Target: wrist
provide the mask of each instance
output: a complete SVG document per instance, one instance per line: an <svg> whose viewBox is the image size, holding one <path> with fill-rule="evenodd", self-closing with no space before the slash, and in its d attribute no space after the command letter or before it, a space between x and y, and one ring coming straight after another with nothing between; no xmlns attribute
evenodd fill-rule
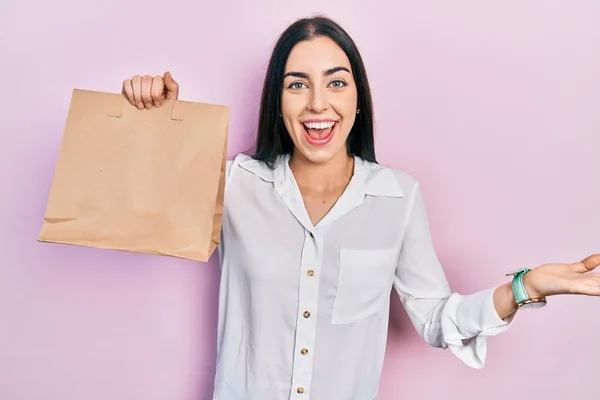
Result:
<svg viewBox="0 0 600 400"><path fill-rule="evenodd" d="M538 287L539 273L528 268L523 268L506 273L513 276L511 287L513 294L513 299L519 308L538 308L546 305L546 300L544 294Z"/></svg>
<svg viewBox="0 0 600 400"><path fill-rule="evenodd" d="M511 282L502 285L497 288L494 293L493 299L495 310L502 321L514 314L518 309L512 289Z"/></svg>
<svg viewBox="0 0 600 400"><path fill-rule="evenodd" d="M511 282L509 282L503 285L502 286L502 291L504 294L504 298L508 299L515 311L518 309L517 304L517 302L514 293Z"/></svg>
<svg viewBox="0 0 600 400"><path fill-rule="evenodd" d="M529 298L536 299L543 298L547 296L543 291L539 289L539 285L537 285L536 279L537 275L537 271L534 269L529 272L523 275L523 284L527 293Z"/></svg>

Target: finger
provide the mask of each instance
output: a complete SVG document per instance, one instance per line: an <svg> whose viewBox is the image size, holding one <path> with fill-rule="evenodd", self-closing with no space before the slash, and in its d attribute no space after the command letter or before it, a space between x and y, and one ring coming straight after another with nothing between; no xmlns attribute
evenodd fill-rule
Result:
<svg viewBox="0 0 600 400"><path fill-rule="evenodd" d="M123 83L123 87L122 91L133 105L136 105L133 92L132 80L130 79L126 79Z"/></svg>
<svg viewBox="0 0 600 400"><path fill-rule="evenodd" d="M161 104L163 99L164 93L163 94L164 88L164 82L163 77L159 76L155 76L153 79L151 93L152 99L154 106L159 107Z"/></svg>
<svg viewBox="0 0 600 400"><path fill-rule="evenodd" d="M174 80L170 72L166 72L164 75L164 84L167 91L166 96L167 99L175 99L175 101L178 97L179 87L178 83Z"/></svg>
<svg viewBox="0 0 600 400"><path fill-rule="evenodd" d="M153 77L149 75L145 75L142 79L142 94L141 92L142 99L142 103L143 101L145 107L148 109L152 108L153 105L151 92L153 80Z"/></svg>
<svg viewBox="0 0 600 400"><path fill-rule="evenodd" d="M139 109L143 109L144 105L142 101L142 77L138 75L137 75L132 78L133 97L134 97L135 104Z"/></svg>
<svg viewBox="0 0 600 400"><path fill-rule="evenodd" d="M575 270L580 273L585 273L593 270L600 265L600 254L594 254L587 257L581 261L577 263L573 264Z"/></svg>

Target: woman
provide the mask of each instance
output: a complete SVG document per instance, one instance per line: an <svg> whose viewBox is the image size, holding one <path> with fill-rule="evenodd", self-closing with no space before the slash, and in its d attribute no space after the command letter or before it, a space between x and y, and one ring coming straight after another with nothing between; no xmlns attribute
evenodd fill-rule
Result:
<svg viewBox="0 0 600 400"><path fill-rule="evenodd" d="M299 20L283 32L271 56L262 95L256 150L252 157L240 154L228 163L226 191L220 252L222 269L218 329L218 356L214 398L219 400L256 399L368 400L376 398L385 349L391 288L395 289L419 334L433 347L448 348L471 367L482 368L486 352L486 338L507 330L519 306L533 308L545 305L547 296L566 293L600 295L600 276L586 273L600 264L600 254L572 264L550 264L511 273L512 281L464 297L451 291L432 245L424 201L417 181L407 173L378 165L375 159L371 97L367 77L359 52L349 35L333 21L321 17ZM161 107L162 100L178 98L178 85L168 72L163 77L137 76L125 81L122 89L131 102L141 108Z"/></svg>

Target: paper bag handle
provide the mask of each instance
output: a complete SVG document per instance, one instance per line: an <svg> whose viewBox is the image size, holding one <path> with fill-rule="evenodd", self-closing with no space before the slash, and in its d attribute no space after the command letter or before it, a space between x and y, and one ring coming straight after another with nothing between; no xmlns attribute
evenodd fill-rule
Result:
<svg viewBox="0 0 600 400"><path fill-rule="evenodd" d="M125 95L122 96L119 96L119 101L113 101L109 102L108 116L113 117L120 118L122 115L123 106L128 105L134 107L125 97ZM164 100L163 107L167 106L171 106L171 119L178 121L184 121L183 111L181 105L177 100L170 100Z"/></svg>

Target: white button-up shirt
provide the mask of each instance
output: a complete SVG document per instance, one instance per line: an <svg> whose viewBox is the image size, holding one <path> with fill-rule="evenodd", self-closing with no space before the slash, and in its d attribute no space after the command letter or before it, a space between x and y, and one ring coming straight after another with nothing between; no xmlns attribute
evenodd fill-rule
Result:
<svg viewBox="0 0 600 400"><path fill-rule="evenodd" d="M417 181L407 173L355 158L354 174L348 186L333 208L316 226L312 224L288 163L290 156L282 156L275 170L245 155L239 155L228 163L220 253L221 271L218 324L217 363L214 400L376 400L384 358L388 327L391 290L395 289L415 328L427 343L435 347L448 348L470 367L482 368L486 355L486 338L500 333L509 327L513 319L501 320L493 305L493 288L465 296L452 293L432 245L424 202Z"/></svg>

